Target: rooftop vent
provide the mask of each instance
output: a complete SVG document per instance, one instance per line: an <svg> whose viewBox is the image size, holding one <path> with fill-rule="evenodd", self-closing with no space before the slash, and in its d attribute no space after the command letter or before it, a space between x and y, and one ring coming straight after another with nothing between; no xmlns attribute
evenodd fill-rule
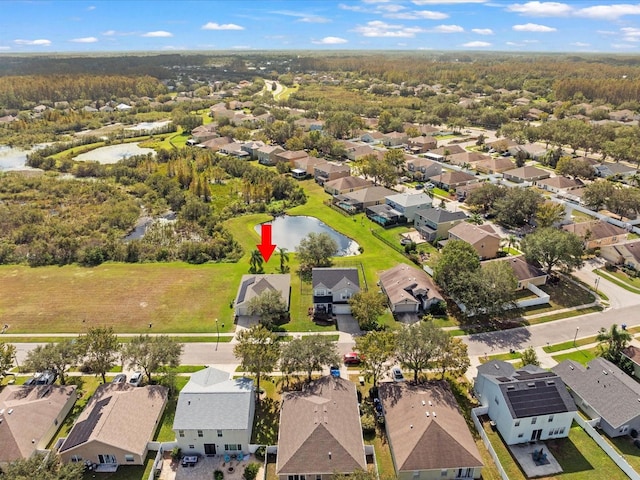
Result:
<svg viewBox="0 0 640 480"><path fill-rule="evenodd" d="M8 415L9 413L9 415L13 413L13 409L9 409L7 412Z"/></svg>
<svg viewBox="0 0 640 480"><path fill-rule="evenodd" d="M603 374L606 375L608 375L608 372L605 370L603 370Z"/></svg>
<svg viewBox="0 0 640 480"><path fill-rule="evenodd" d="M495 364L494 365L495 369L499 370L500 368L500 367L497 363Z"/></svg>
<svg viewBox="0 0 640 480"><path fill-rule="evenodd" d="M436 417L437 416L435 411L432 412L433 417Z"/></svg>
<svg viewBox="0 0 640 480"><path fill-rule="evenodd" d="M425 406L426 404L426 403L423 399L422 401L422 405Z"/></svg>
<svg viewBox="0 0 640 480"><path fill-rule="evenodd" d="M572 370L574 370L574 366L573 365L569 365L569 368Z"/></svg>
<svg viewBox="0 0 640 480"><path fill-rule="evenodd" d="M426 417L429 417L430 416L428 411L425 412Z"/></svg>
<svg viewBox="0 0 640 480"><path fill-rule="evenodd" d="M429 403L429 406L432 406L432 403L430 399L428 403Z"/></svg>

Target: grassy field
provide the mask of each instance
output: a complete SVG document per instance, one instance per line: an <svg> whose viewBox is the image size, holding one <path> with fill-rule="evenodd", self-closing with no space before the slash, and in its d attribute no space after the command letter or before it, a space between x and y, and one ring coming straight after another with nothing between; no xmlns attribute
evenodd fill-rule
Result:
<svg viewBox="0 0 640 480"><path fill-rule="evenodd" d="M565 360L572 360L576 362L581 363L585 365L592 360L598 355L598 347L593 347L589 349L583 349L581 350L577 349L574 351L561 354L553 356L552 358L559 363Z"/></svg>
<svg viewBox="0 0 640 480"><path fill-rule="evenodd" d="M172 429L175 416L176 409L179 393L189 380L190 377L186 376L176 376L176 392L168 399L166 407L160 420L160 424L155 433L153 441L167 442L175 439L175 434ZM203 367L198 367L199 371Z"/></svg>

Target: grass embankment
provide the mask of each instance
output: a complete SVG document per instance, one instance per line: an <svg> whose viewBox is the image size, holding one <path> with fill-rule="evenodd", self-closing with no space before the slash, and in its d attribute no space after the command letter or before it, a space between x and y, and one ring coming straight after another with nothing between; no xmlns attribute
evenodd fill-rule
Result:
<svg viewBox="0 0 640 480"><path fill-rule="evenodd" d="M616 271L609 271L597 269L593 272L622 288L633 293L640 294L640 278L632 278L622 272Z"/></svg>

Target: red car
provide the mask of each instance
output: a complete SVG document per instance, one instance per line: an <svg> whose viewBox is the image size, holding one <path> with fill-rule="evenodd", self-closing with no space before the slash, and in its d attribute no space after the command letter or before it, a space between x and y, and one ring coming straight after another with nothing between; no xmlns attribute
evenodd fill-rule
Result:
<svg viewBox="0 0 640 480"><path fill-rule="evenodd" d="M359 354L355 352L351 352L344 355L343 360L345 365L359 365L361 362L361 358Z"/></svg>

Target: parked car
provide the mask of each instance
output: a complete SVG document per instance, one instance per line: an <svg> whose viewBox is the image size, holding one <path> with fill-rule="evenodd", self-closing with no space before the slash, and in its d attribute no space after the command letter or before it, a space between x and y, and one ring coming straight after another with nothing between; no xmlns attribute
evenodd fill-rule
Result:
<svg viewBox="0 0 640 480"><path fill-rule="evenodd" d="M401 382L405 380L402 372L400 368L398 367L393 367L392 372L391 370L391 375L394 382Z"/></svg>
<svg viewBox="0 0 640 480"><path fill-rule="evenodd" d="M415 189L418 190L423 189L424 187L424 185L419 183L420 184L416 184Z"/></svg>
<svg viewBox="0 0 640 480"><path fill-rule="evenodd" d="M434 184L430 182L429 182L426 184L426 188L429 189L433 189L435 188L435 184Z"/></svg>
<svg viewBox="0 0 640 480"><path fill-rule="evenodd" d="M127 378L126 374L118 374L113 378L112 383L125 383L127 382Z"/></svg>
<svg viewBox="0 0 640 480"><path fill-rule="evenodd" d="M45 371L40 374L35 380L35 385L52 385L55 381L57 377L57 373L50 371Z"/></svg>
<svg viewBox="0 0 640 480"><path fill-rule="evenodd" d="M340 368L336 365L334 365L330 367L330 375L333 377L340 377Z"/></svg>
<svg viewBox="0 0 640 480"><path fill-rule="evenodd" d="M343 356L343 361L345 365L359 365L361 362L361 358L359 354L355 352L351 352L346 354Z"/></svg>
<svg viewBox="0 0 640 480"><path fill-rule="evenodd" d="M137 387L141 385L143 376L142 372L134 372L131 377L129 381L129 384Z"/></svg>

